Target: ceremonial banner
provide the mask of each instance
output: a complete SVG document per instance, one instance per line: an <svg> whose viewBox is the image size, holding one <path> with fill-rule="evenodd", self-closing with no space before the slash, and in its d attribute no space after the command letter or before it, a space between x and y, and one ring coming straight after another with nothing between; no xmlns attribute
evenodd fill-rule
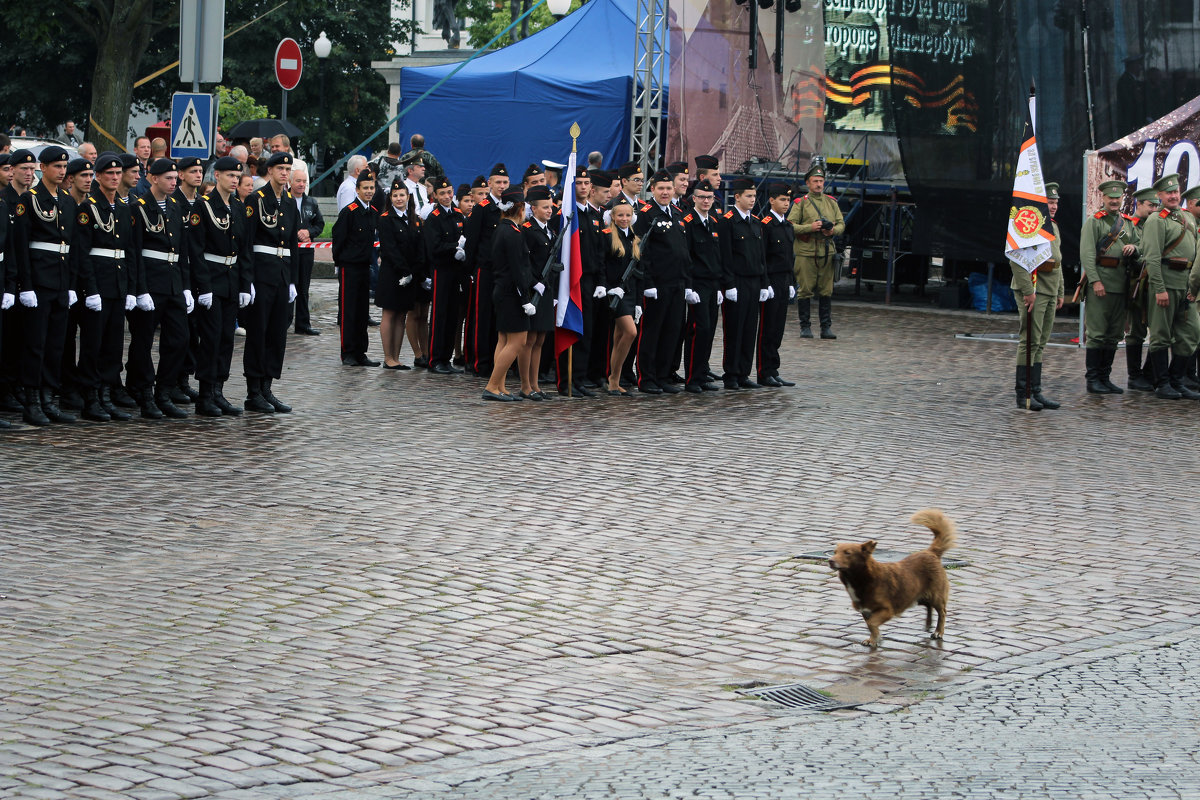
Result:
<svg viewBox="0 0 1200 800"><path fill-rule="evenodd" d="M565 267L559 274L559 283L557 295L555 342L554 347L556 356L569 348L583 336L583 321L581 291L580 286L582 271L579 237L578 211L575 199L574 177L576 170L576 154L573 150L564 174L566 178L563 189L562 220L569 228L562 241L561 262Z"/></svg>
<svg viewBox="0 0 1200 800"><path fill-rule="evenodd" d="M1037 267L1052 258L1051 242L1055 239L1052 229L1033 123L1035 100L1031 97L1014 177L1011 208L1009 215L1005 252L1005 256L1031 273L1035 273Z"/></svg>

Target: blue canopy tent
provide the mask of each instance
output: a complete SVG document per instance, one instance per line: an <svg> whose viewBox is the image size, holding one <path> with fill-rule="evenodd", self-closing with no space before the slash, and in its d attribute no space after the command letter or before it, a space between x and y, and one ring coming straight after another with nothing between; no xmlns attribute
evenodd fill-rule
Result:
<svg viewBox="0 0 1200 800"><path fill-rule="evenodd" d="M454 186L487 172L497 161L505 163L515 183L529 164L548 159L565 163L571 149L570 125L579 122L578 161L585 164L588 151L602 151L606 167L625 162L630 151L631 101L635 41L634 0L590 0L579 9L548 28L500 50L475 59L400 119L402 143L413 133L422 133ZM406 109L422 94L457 67L458 63L426 67L403 68L400 75L401 109Z"/></svg>

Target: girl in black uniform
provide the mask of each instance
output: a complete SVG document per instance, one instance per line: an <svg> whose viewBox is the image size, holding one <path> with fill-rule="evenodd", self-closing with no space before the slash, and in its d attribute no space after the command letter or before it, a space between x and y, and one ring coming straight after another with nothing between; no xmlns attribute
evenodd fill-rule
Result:
<svg viewBox="0 0 1200 800"><path fill-rule="evenodd" d="M612 349L609 362L608 395L630 397L629 393L621 388L620 381L622 366L637 334L636 323L642 309L635 303L641 295L637 280L631 277L624 285L621 281L630 260L640 258L639 239L632 232L633 208L624 197L619 196L611 211L611 227L605 231L608 236L606 251L606 279L610 288L607 294L618 298L618 304L613 313Z"/></svg>
<svg viewBox="0 0 1200 800"><path fill-rule="evenodd" d="M542 392L538 384L543 347L548 334L555 329L555 309L553 300L557 290L558 274L552 274L549 279L552 285L544 285L541 281L541 274L550 255L551 245L556 234L555 226L550 224L555 214L550 190L544 186L535 186L530 189L526 197L532 216L522 224L522 229L529 252L534 284L530 288L539 295L536 313L530 319L530 331L525 349L518 357L521 363L522 387L520 396L532 400L549 400L549 396Z"/></svg>
<svg viewBox="0 0 1200 800"><path fill-rule="evenodd" d="M388 203L378 218L380 261L375 303L382 311L380 334L384 355L384 369L407 370L411 368L401 362L399 356L406 330L406 318L415 305L415 293L424 276L419 220L414 212L406 184L399 177L391 184ZM423 354L414 347L414 356L419 357Z"/></svg>
<svg viewBox="0 0 1200 800"><path fill-rule="evenodd" d="M482 394L484 400L509 402L520 399L505 391L505 378L509 369L527 343L529 332L529 318L537 311L531 300L534 279L528 252L520 226L524 218L524 192L519 188L512 188L503 193L498 207L503 214L494 234L492 243L493 307L498 336L494 357L494 367L489 381ZM528 377L520 364L522 385L527 385Z"/></svg>

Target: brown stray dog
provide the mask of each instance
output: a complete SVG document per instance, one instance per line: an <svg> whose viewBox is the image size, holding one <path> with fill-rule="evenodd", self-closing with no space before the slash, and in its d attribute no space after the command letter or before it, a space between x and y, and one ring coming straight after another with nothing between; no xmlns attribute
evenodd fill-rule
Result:
<svg viewBox="0 0 1200 800"><path fill-rule="evenodd" d="M954 522L938 509L923 509L912 515L911 522L928 527L935 535L928 549L910 555L895 563L880 563L871 556L878 543L873 540L862 543L839 543L829 563L847 590L854 609L861 613L870 631L870 638L862 643L875 649L880 642L880 626L916 603L926 607L925 629L929 630L932 623L932 611L937 610L938 620L936 629L931 635L931 639L942 639L949 588L948 578L941 562L942 555L956 543L956 528Z"/></svg>

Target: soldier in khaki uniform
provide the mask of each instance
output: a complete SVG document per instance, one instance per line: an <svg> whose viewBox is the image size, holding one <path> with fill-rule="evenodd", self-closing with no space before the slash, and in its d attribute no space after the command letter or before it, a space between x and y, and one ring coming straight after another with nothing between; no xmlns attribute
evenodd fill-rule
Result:
<svg viewBox="0 0 1200 800"><path fill-rule="evenodd" d="M1124 182L1114 180L1101 183L1102 209L1085 220L1080 239L1080 256L1086 290L1085 322L1087 334L1086 343L1086 390L1091 394L1122 394L1123 390L1110 381L1113 361L1125 327L1127 308L1126 294L1128 281L1126 266L1129 259L1136 261L1137 251L1133 219L1120 211L1126 187Z"/></svg>
<svg viewBox="0 0 1200 800"><path fill-rule="evenodd" d="M1149 376L1148 361L1145 369L1142 360L1143 344L1147 335L1147 283L1144 271L1144 255L1141 244L1146 219L1160 207L1156 191L1151 186L1135 193L1135 209L1132 222L1135 239L1134 243L1139 249L1138 260L1129 277L1129 287L1126 295L1129 301L1129 330L1125 337L1128 380L1128 389L1151 392L1156 388Z"/></svg>
<svg viewBox="0 0 1200 800"><path fill-rule="evenodd" d="M1181 199L1178 175L1173 173L1159 179L1154 185L1164 209L1147 219L1142 245L1145 258L1149 292L1148 321L1151 361L1153 365L1157 396L1164 399L1200 399L1200 395L1184 387L1183 380L1188 360L1200 341L1200 320L1195 307L1187 300L1189 271L1196 254L1196 222L1192 215L1181 210Z"/></svg>
<svg viewBox="0 0 1200 800"><path fill-rule="evenodd" d="M1197 222L1197 251L1200 256L1200 184L1181 194L1187 210ZM1186 370L1182 382L1185 387L1193 391L1200 390L1200 383L1197 379L1197 354L1195 350L1187 361Z"/></svg>
<svg viewBox="0 0 1200 800"><path fill-rule="evenodd" d="M1043 397L1041 389L1042 362L1044 349L1052 334L1056 310L1062 307L1064 300L1064 291L1062 271L1061 236L1054 220L1060 195L1058 183L1046 183L1045 187L1054 237L1051 259L1037 268L1037 283L1035 288L1031 275L1022 265L1009 261L1013 276L1011 286L1020 314L1021 326L1016 371L1016 401L1019 408L1026 408L1026 385L1031 386L1030 410L1057 409L1061 404ZM1032 354L1030 372L1026 368L1026 343L1032 326Z"/></svg>
<svg viewBox="0 0 1200 800"><path fill-rule="evenodd" d="M834 238L844 231L845 225L842 213L835 199L823 193L825 174L824 163L815 158L804 178L809 192L795 200L787 216L795 233L794 247L797 306L802 338L813 338L810 323L811 299L815 293L818 298L818 309L822 339L837 339L831 328L831 299L833 287Z"/></svg>

